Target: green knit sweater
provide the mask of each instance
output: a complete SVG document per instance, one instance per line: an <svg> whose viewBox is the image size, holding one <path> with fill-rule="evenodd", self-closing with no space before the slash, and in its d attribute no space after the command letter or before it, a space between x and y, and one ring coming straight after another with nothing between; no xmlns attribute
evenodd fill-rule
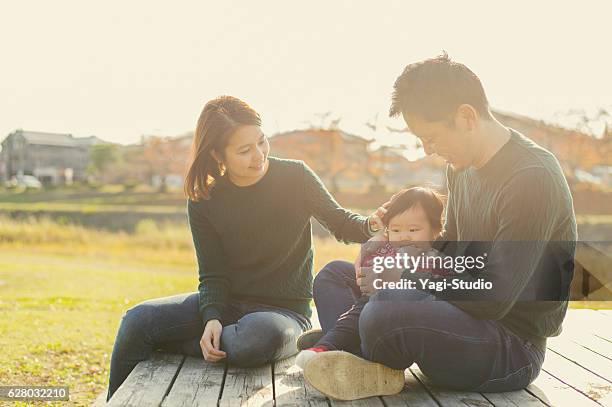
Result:
<svg viewBox="0 0 612 407"><path fill-rule="evenodd" d="M454 171L449 166L447 173L449 190L444 238L451 241L485 242L484 247L488 247L488 259L485 271L488 280L494 283L494 289L490 291L473 290L446 292L437 295L444 299L454 300L455 305L479 319L497 320L523 338L530 340L541 348L545 347L545 338L559 334L568 303L569 287L573 274L573 259L577 236L576 223L570 191L558 161L551 153L512 129L509 141L480 169L471 168L461 171ZM464 275L466 280L472 279L469 275Z"/></svg>
<svg viewBox="0 0 612 407"><path fill-rule="evenodd" d="M188 214L199 270L199 307L204 323L212 319L222 320L223 309L231 299L245 300L289 309L309 317L311 313L313 253L311 225L310 220L312 215L339 240L345 242L364 242L370 237L367 218L342 208L329 193L314 172L301 161L281 159L270 157L269 169L262 179L253 185L241 187L235 185L226 177L222 177L213 188L210 199L197 202L188 200Z"/></svg>

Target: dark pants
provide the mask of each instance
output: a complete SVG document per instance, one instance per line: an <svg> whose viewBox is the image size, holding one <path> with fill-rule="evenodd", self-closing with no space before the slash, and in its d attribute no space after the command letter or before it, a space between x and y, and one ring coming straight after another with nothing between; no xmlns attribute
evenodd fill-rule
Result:
<svg viewBox="0 0 612 407"><path fill-rule="evenodd" d="M203 357L199 342L205 328L198 310L198 292L156 299L144 302L128 310L122 320L115 342L111 360L109 384L107 399L115 392L138 363L149 358L155 350L183 354L196 357ZM297 354L296 341L298 336L304 331L311 328L311 323L306 317L290 310L270 306L239 301L230 301L222 314L223 328L221 338L221 349L227 353L227 363L245 367L259 366Z"/></svg>
<svg viewBox="0 0 612 407"><path fill-rule="evenodd" d="M314 282L314 297L322 329L326 334L319 343L363 355L366 359L381 363L395 369L405 369L416 363L424 374L436 385L452 389L485 392L511 391L524 388L537 377L544 359L544 351L513 333L496 321L476 319L450 303L439 300L427 293L416 290L381 290L368 299L361 297L355 279L355 271L352 263L336 261L325 266L317 275Z"/></svg>

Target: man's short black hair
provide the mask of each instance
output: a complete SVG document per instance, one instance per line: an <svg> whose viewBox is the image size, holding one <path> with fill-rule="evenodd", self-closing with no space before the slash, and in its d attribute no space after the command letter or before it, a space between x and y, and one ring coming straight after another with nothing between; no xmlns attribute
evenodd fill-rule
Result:
<svg viewBox="0 0 612 407"><path fill-rule="evenodd" d="M389 116L396 117L403 113L420 117L429 121L444 121L452 117L461 104L470 104L481 116L490 117L489 104L480 80L472 71L463 64L452 61L446 52L436 57L408 65L395 82Z"/></svg>

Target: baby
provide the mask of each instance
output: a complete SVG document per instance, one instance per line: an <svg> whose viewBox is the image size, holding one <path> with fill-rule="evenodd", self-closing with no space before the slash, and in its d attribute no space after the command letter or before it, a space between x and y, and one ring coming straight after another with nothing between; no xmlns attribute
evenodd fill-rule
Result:
<svg viewBox="0 0 612 407"><path fill-rule="evenodd" d="M382 219L384 226L383 233L366 244L370 248L369 253L362 256L361 261L361 270L370 270L366 273L361 275L361 291L367 293L358 298L350 310L339 317L334 328L327 332L311 347L300 352L295 362L304 369L311 358L321 352L337 350L344 350L356 355L360 355L360 344L358 326L359 316L368 299L368 294L375 292L373 285L374 279L399 279L400 270L388 270L380 274L371 272L376 258L394 257L399 253L406 253L412 256L423 254L427 256L433 256L438 253L431 247L431 242L441 234L442 225L443 202L440 195L431 188L415 187L400 192L393 196L385 214ZM448 271L419 268L416 272L428 272L434 275L447 275Z"/></svg>

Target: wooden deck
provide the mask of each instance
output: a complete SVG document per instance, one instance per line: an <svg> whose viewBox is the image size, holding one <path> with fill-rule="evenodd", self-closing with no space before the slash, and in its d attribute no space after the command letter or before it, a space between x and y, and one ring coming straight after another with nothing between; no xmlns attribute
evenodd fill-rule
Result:
<svg viewBox="0 0 612 407"><path fill-rule="evenodd" d="M550 339L543 369L536 381L524 390L505 393L480 393L447 391L431 385L415 364L405 372L406 386L400 394L386 397L376 397L350 402L341 402L327 398L305 383L300 369L293 364L293 358L261 368L247 369L208 363L202 360L178 355L158 354L154 359L140 363L110 401L110 406L239 406L410 406L612 406L612 311L570 310L564 324L564 332L560 337Z"/></svg>

